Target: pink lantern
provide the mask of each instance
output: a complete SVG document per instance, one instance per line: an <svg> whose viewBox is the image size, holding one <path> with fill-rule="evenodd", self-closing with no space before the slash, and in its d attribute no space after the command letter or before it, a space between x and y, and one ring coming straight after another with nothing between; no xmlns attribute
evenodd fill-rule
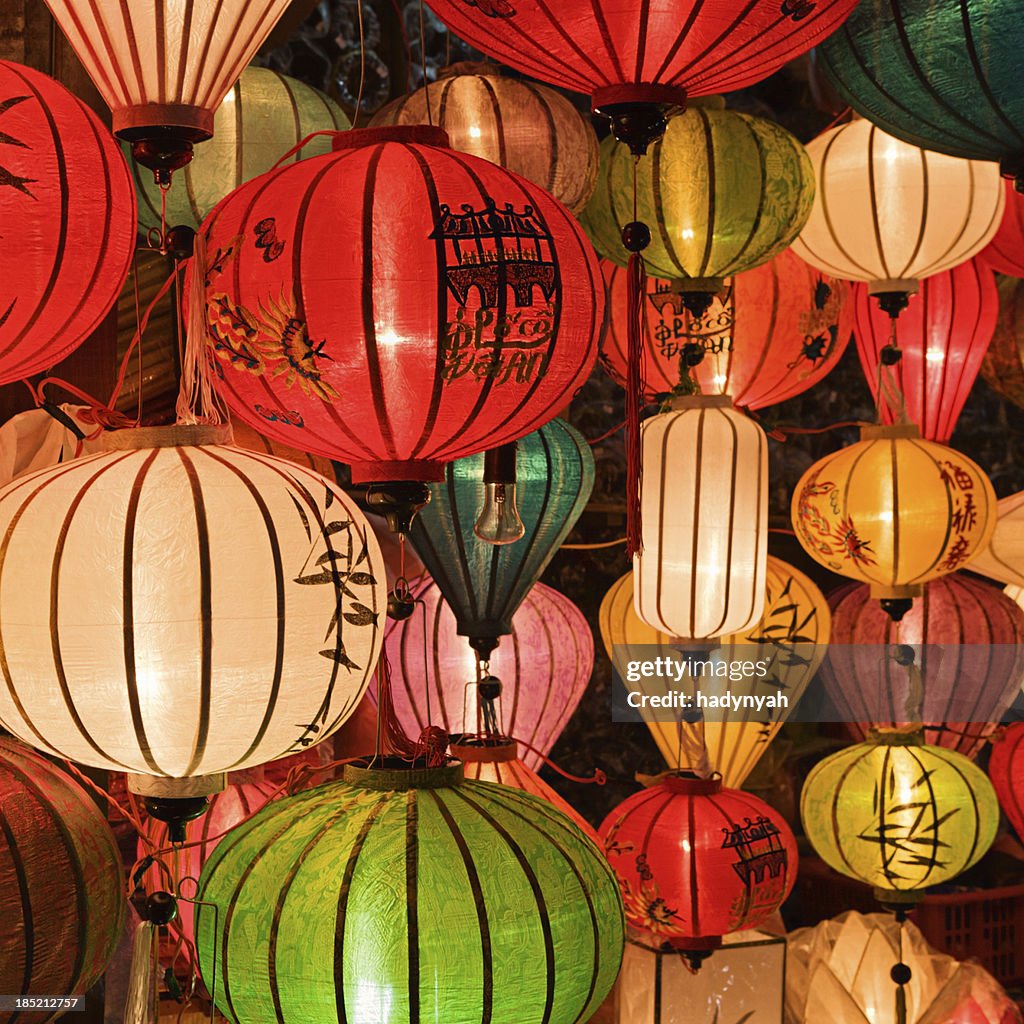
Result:
<svg viewBox="0 0 1024 1024"><path fill-rule="evenodd" d="M570 600L550 587L536 583L512 618L512 634L504 636L483 667L484 674L500 679L503 688L495 703L499 716L499 730L526 745L523 762L536 771L543 761L529 746L546 755L573 714L590 679L594 658L593 638L584 615ZM400 725L415 740L428 724L440 726L451 734L483 732L482 711L477 695L478 657L464 636L457 635L455 616L431 579L417 589L415 599L423 602L410 619L392 624L385 637L385 650L391 666L393 702Z"/></svg>
<svg viewBox="0 0 1024 1024"><path fill-rule="evenodd" d="M1003 217L999 228L989 245L982 251L981 256L995 271L1019 278L1024 278L1024 195L1018 194L1012 181L1005 181L1006 201Z"/></svg>
<svg viewBox="0 0 1024 1024"><path fill-rule="evenodd" d="M908 722L907 703L911 685L909 671L892 657L894 645L915 646L915 663L920 670L924 696L921 706L926 741L974 757L1020 690L1024 669L1024 612L995 586L957 573L924 584L924 593L899 622L894 622L871 595L867 584L843 588L833 597L832 632L828 655L820 670L828 692L859 742L872 724L885 727Z"/></svg>

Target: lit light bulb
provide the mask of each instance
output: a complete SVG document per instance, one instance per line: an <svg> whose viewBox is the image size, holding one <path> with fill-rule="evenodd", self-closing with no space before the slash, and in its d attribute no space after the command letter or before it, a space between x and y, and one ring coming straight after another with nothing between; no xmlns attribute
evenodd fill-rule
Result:
<svg viewBox="0 0 1024 1024"><path fill-rule="evenodd" d="M486 483L483 508L474 527L474 532L479 539L491 544L500 545L512 543L523 537L525 533L525 527L518 513L515 495L517 486L513 483Z"/></svg>

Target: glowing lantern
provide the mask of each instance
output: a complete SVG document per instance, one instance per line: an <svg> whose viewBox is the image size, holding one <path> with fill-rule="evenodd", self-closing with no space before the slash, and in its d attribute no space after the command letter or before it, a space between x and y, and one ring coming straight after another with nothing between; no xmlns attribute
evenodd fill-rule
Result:
<svg viewBox="0 0 1024 1024"><path fill-rule="evenodd" d="M972 560L971 570L1017 588L1024 587L1024 491L999 500L996 506L997 523L988 546Z"/></svg>
<svg viewBox="0 0 1024 1024"><path fill-rule="evenodd" d="M895 322L895 343L903 354L891 371L906 403L906 414L929 440L947 443L973 384L996 326L999 304L994 276L985 264L972 260L922 281L917 296ZM870 301L867 290L862 284L854 289L854 334L864 374L878 402L880 368L884 349L891 343L894 327L892 319ZM899 412L883 401L881 408L884 423L894 423Z"/></svg>
<svg viewBox="0 0 1024 1024"><path fill-rule="evenodd" d="M1024 140L1018 126L1024 118L1024 109L1017 80L1021 36L1018 7L1010 0L988 0L983 4L967 6L957 0L868 0L860 5L839 32L823 44L820 58L845 102L897 137L927 149L985 161L1002 161L1004 172L1019 176L1024 170Z"/></svg>
<svg viewBox="0 0 1024 1024"><path fill-rule="evenodd" d="M944 748L924 744L919 734L903 731L880 731L876 738L844 749L818 763L807 776L801 796L801 816L806 834L819 856L834 870L873 886L879 899L888 902L914 902L925 888L950 880L978 861L992 843L998 823L998 800L985 774L965 756Z"/></svg>
<svg viewBox="0 0 1024 1024"><path fill-rule="evenodd" d="M868 586L851 586L833 605L831 641L821 675L843 721L851 723L860 740L872 725L890 725L907 721L906 706L913 685L909 671L889 654L895 645L912 645L922 693L921 711L927 742L947 747L974 758L1019 693L1024 676L1024 612L994 586L957 573L925 584L922 598L896 623L870 598Z"/></svg>
<svg viewBox="0 0 1024 1024"><path fill-rule="evenodd" d="M461 764L435 769L345 769L345 779L273 803L221 841L204 870L198 896L218 908L197 908L198 949L204 977L212 977L213 956L217 956L215 1003L230 1019L325 1024L343 1019L351 1024L430 1020L467 1024L483 1020L572 1022L589 1019L612 986L620 963L624 938L621 901L613 875L596 847L565 817L541 799L506 787L462 779Z"/></svg>
<svg viewBox="0 0 1024 1024"><path fill-rule="evenodd" d="M561 94L532 82L506 77L494 66L468 64L447 69L438 81L392 102L374 116L370 126L435 124L447 133L453 148L507 168L545 189L576 214L585 206L595 186L598 162L597 136L588 120Z"/></svg>
<svg viewBox="0 0 1024 1024"><path fill-rule="evenodd" d="M792 519L797 538L810 556L834 572L871 585L871 597L900 602L919 595L923 583L959 569L987 544L995 525L995 496L990 481L975 463L949 447L921 439L915 425L862 427L861 441L829 455L810 466L796 486L792 502Z"/></svg>
<svg viewBox="0 0 1024 1024"><path fill-rule="evenodd" d="M1024 278L1024 197L1017 193L1012 182L1006 180L1004 184L1006 196L1004 213L999 228L990 243L981 253L982 258L995 271L1018 278Z"/></svg>
<svg viewBox="0 0 1024 1024"><path fill-rule="evenodd" d="M708 293L723 291L723 278L762 264L790 245L809 215L814 192L813 168L803 147L790 133L769 121L706 104L671 120L663 138L653 145L648 155L637 160L610 135L602 143L597 188L581 219L599 254L624 267L629 254L622 245L622 228L637 219L651 227L652 240L642 253L649 273L672 282L678 291ZM633 181L635 167L637 178L637 203L634 216Z"/></svg>
<svg viewBox="0 0 1024 1024"><path fill-rule="evenodd" d="M486 662L485 673L501 681L501 695L494 702L502 732L546 755L574 712L590 679L594 656L592 635L584 615L568 598L540 582L531 589L513 619L511 635L505 638ZM393 671L392 696L399 721L408 735L416 738L428 724L439 725L452 734L482 732L482 709L476 685L481 669L477 654L457 632L455 616L432 581L418 588L415 597L423 606L412 617L389 628L384 645ZM522 761L533 770L541 768L541 757L527 747Z"/></svg>
<svg viewBox="0 0 1024 1024"><path fill-rule="evenodd" d="M384 569L376 540L355 504L335 485L316 473L280 459L230 446L230 428L178 426L108 433L108 451L17 478L0 492L0 641L6 686L0 694L0 724L36 747L85 764L153 776L214 775L272 760L320 741L341 725L364 693L382 644Z"/></svg>
<svg viewBox="0 0 1024 1024"><path fill-rule="evenodd" d="M643 373L647 398L672 391L687 368L703 394L729 394L737 406L757 409L789 399L818 383L837 364L851 336L852 312L848 299L851 287L845 282L830 279L809 267L788 249L761 266L735 276L700 317L686 312L682 296L670 282L647 278L646 330L643 341ZM627 343L628 291L625 271L608 261L601 261L608 292L608 322L601 348L602 365L618 383L627 386ZM703 360L694 367L681 366L684 345L695 342L704 348Z"/></svg>
<svg viewBox="0 0 1024 1024"><path fill-rule="evenodd" d="M90 796L44 758L16 742L0 737L0 989L11 996L50 996L61 993L81 995L101 977L121 938L125 907L120 856L112 832ZM54 1019L60 1013L23 1013L10 1006L0 1013L1 1021Z"/></svg>
<svg viewBox="0 0 1024 1024"><path fill-rule="evenodd" d="M895 314L906 305L906 296L917 291L918 280L961 264L984 248L998 229L1004 206L1004 190L996 167L992 164L968 161L923 150L890 136L869 122L859 119L822 133L807 146L817 183L813 210L793 248L797 255L829 275L867 283L869 294L880 296L887 312Z"/></svg>
<svg viewBox="0 0 1024 1024"><path fill-rule="evenodd" d="M1018 406L1024 408L1024 326L1021 322L1024 311L1024 282L1012 277L998 277L997 284L1000 310L995 332L981 367L982 377L992 389Z"/></svg>
<svg viewBox="0 0 1024 1024"><path fill-rule="evenodd" d="M1017 722L1006 727L993 742L988 767L988 773L1003 811L1020 838L1024 841L1024 722Z"/></svg>
<svg viewBox="0 0 1024 1024"><path fill-rule="evenodd" d="M645 720L665 760L672 769L686 768L684 751L693 749L686 736L702 737L712 768L720 773L725 786L740 788L794 707L821 664L830 635L830 612L825 598L815 584L800 571L772 556L767 557L765 608L760 621L744 631L720 638L717 654L729 661L755 657L769 660L765 677L750 677L729 686L734 694L774 693L783 687L790 703L768 722L763 712L752 717L747 709L723 710L712 720L703 722L698 733L694 724L682 720L666 721L664 709ZM654 629L639 618L634 607L632 571L613 584L601 604L598 622L608 656L621 668L621 661L649 657L650 647L672 645L673 638Z"/></svg>
<svg viewBox="0 0 1024 1024"><path fill-rule="evenodd" d="M513 543L497 544L484 541L473 531L485 501L487 458L482 454L461 459L446 466L444 483L431 485L431 501L416 517L410 537L423 562L456 615L458 633L471 638L476 646L512 631L512 617L578 519L590 495L594 478L594 460L586 440L564 420L556 419L517 442L514 464L514 500L525 534Z"/></svg>
<svg viewBox="0 0 1024 1024"><path fill-rule="evenodd" d="M0 384L11 383L54 365L83 343L115 303L127 274L135 246L135 201L128 169L107 129L87 106L60 84L42 73L12 62L0 61L0 219L8 236L0 257Z"/></svg>
<svg viewBox="0 0 1024 1024"><path fill-rule="evenodd" d="M166 195L166 223L197 228L212 208L234 188L270 170L282 156L314 131L348 129L348 117L327 95L295 79L265 68L247 67L223 98L214 115L213 138L197 150L193 159L176 176ZM152 174L136 171L136 187L139 199L140 225L143 229L161 226L161 188L154 183ZM293 162L326 153L331 145L321 137L310 142L289 159Z"/></svg>
<svg viewBox="0 0 1024 1024"><path fill-rule="evenodd" d="M219 389L236 415L272 439L351 464L354 481L441 480L443 463L520 438L552 418L590 373L603 316L603 290L594 253L570 213L538 187L505 170L447 148L444 132L432 127L408 126L350 131L335 136L334 153L281 168L236 189L203 224L211 261L207 281L208 323L221 377Z"/></svg>
<svg viewBox="0 0 1024 1024"><path fill-rule="evenodd" d="M622 886L628 924L679 950L701 955L718 947L724 934L758 926L780 906L795 882L797 863L796 841L782 817L756 797L738 790L724 789L720 780L672 775L627 799L608 815L598 831L604 839L606 854Z"/></svg>
<svg viewBox="0 0 1024 1024"><path fill-rule="evenodd" d="M745 630L759 620L764 606L767 547L767 437L754 421L734 409L728 396L686 396L672 399L672 408L643 423L643 476L641 492L643 551L634 558L636 611L641 619L665 634L688 639L716 637Z"/></svg>

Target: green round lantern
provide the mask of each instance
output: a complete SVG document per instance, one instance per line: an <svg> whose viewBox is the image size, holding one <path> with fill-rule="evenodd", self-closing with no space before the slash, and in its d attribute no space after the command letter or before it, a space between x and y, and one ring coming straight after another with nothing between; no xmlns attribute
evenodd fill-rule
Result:
<svg viewBox="0 0 1024 1024"><path fill-rule="evenodd" d="M271 804L222 840L203 870L198 890L197 939L203 978L214 979L215 1003L230 1021L293 1024L422 1024L569 1024L590 1019L616 978L624 944L624 915L616 879L596 846L564 815L543 799L493 783L463 780L461 762L439 768L346 768L343 779Z"/></svg>
<svg viewBox="0 0 1024 1024"><path fill-rule="evenodd" d="M240 185L270 170L281 157L308 135L321 130L347 130L351 125L343 110L323 93L294 79L265 68L247 67L215 112L213 138L196 146L192 161L174 174L172 183L166 194L166 224L197 227L220 200ZM161 191L147 168L132 163L136 182L141 231L161 226ZM316 138L289 158L289 163L330 152L330 138Z"/></svg>
<svg viewBox="0 0 1024 1024"><path fill-rule="evenodd" d="M636 163L637 203L634 217L633 175L635 158L611 136L603 140L597 187L580 220L599 254L624 267L629 255L622 242L622 226L637 219L648 225L653 239L643 253L649 274L675 282L677 290L714 293L723 290L723 278L760 266L787 247L795 239L811 212L815 189L812 163L799 140L773 122L726 109L719 98L692 105L685 114L672 118L664 135Z"/></svg>
<svg viewBox="0 0 1024 1024"><path fill-rule="evenodd" d="M862 0L847 20L819 49L820 59L845 102L893 136L920 147L960 157L1001 162L1005 171L1021 179L1024 168L1024 91L1020 86L1020 53L1024 40L1024 22L1018 0Z"/></svg>
<svg viewBox="0 0 1024 1024"><path fill-rule="evenodd" d="M820 857L835 870L873 886L877 897L885 902L912 902L923 896L923 890L954 878L979 860L993 842L999 818L998 799L986 775L965 756L946 748L924 744L921 732L879 729L869 741L846 748L818 763L806 778L801 799L801 816L806 834Z"/></svg>

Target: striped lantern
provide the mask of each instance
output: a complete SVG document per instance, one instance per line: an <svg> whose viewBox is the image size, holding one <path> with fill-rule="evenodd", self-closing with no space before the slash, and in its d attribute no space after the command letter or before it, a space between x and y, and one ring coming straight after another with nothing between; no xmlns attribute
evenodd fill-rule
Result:
<svg viewBox="0 0 1024 1024"><path fill-rule="evenodd" d="M1024 491L1002 498L996 505L996 525L989 544L972 560L971 570L1008 585L1020 588L1024 587Z"/></svg>
<svg viewBox="0 0 1024 1024"><path fill-rule="evenodd" d="M862 427L860 441L818 460L804 473L793 493L791 515L795 533L803 549L820 564L834 572L871 585L872 599L903 600L921 595L921 585L961 568L986 547L995 526L995 495L988 477L974 462L950 447L921 439L917 427L911 424Z"/></svg>
<svg viewBox="0 0 1024 1024"><path fill-rule="evenodd" d="M1016 722L1005 727L993 740L988 767L988 774L997 795L1000 806L1020 839L1024 842L1024 722Z"/></svg>
<svg viewBox="0 0 1024 1024"><path fill-rule="evenodd" d="M636 611L640 619L662 633L685 639L705 639L746 630L760 620L765 600L768 516L767 497L767 436L751 418L735 410L728 396L683 396L672 399L671 409L642 422L643 475L641 487L642 551L634 557Z"/></svg>
<svg viewBox="0 0 1024 1024"><path fill-rule="evenodd" d="M886 654L895 645L912 645L923 691L921 706L925 740L974 758L1018 695L1024 682L1024 612L995 586L957 573L924 584L923 594L899 622L895 622L870 598L868 586L857 585L844 589L833 603L831 644L820 675L835 707L858 740L863 740L872 726L891 726L907 720L907 700L912 688L908 670Z"/></svg>
<svg viewBox="0 0 1024 1024"><path fill-rule="evenodd" d="M834 870L872 886L883 902L919 898L923 889L949 881L977 862L993 842L998 824L998 804L994 790L984 773L964 756L946 748L926 745L918 734L902 731L882 731L872 740L843 749L819 762L807 776L801 795L801 816L806 834L818 855Z"/></svg>
<svg viewBox="0 0 1024 1024"><path fill-rule="evenodd" d="M628 925L681 952L707 952L718 947L724 934L756 927L774 913L786 898L795 883L798 861L795 837L781 816L757 797L739 790L724 788L719 778L702 779L682 773L665 776L661 781L627 798L606 817L599 830L607 856L622 888Z"/></svg>
<svg viewBox="0 0 1024 1024"><path fill-rule="evenodd" d="M688 372L703 394L728 394L738 407L758 409L796 396L822 380L839 362L852 333L851 287L845 282L825 277L786 249L760 267L735 275L700 317L689 313L671 282L647 277L647 305L643 341L643 375L646 398L671 392ZM628 321L627 273L608 260L600 261L608 292L608 320L600 351L603 368L622 386L627 387L628 367L626 325ZM694 342L703 347L703 360L692 368L682 363L683 347Z"/></svg>
<svg viewBox="0 0 1024 1024"><path fill-rule="evenodd" d="M999 228L990 243L981 253L981 257L996 272L1018 278L1024 278L1024 196L1017 192L1012 181L1006 180L1003 185L1006 195L1004 212Z"/></svg>
<svg viewBox="0 0 1024 1024"><path fill-rule="evenodd" d="M981 365L981 374L986 383L996 392L1013 403L1019 408L1024 408L1024 306L1024 282L1014 277L1001 277L996 278L999 298L999 315L994 335Z"/></svg>
<svg viewBox="0 0 1024 1024"><path fill-rule="evenodd" d="M219 390L237 416L274 440L351 464L354 480L440 480L445 462L515 440L553 418L590 373L603 317L603 290L594 253L570 213L538 187L503 169L447 148L445 133L432 126L404 126L344 132L334 137L334 153L285 166L236 189L203 224L210 264L206 289L209 332L220 375Z"/></svg>
<svg viewBox="0 0 1024 1024"><path fill-rule="evenodd" d="M537 771L575 710L589 682L594 660L593 638L583 613L564 595L539 582L530 590L512 621L512 631L490 656L487 672L502 682L502 692L497 704L502 732L524 744L524 763ZM482 732L481 709L477 698L478 658L464 637L458 635L455 617L434 582L428 580L414 594L423 609L407 620L390 625L384 645L392 670L392 697L399 722L408 735L417 738L427 725L439 725L452 734Z"/></svg>
<svg viewBox="0 0 1024 1024"><path fill-rule="evenodd" d="M174 427L112 432L107 438L107 451L18 478L0 492L0 646L7 685L0 693L0 725L37 747L85 764L157 777L212 775L273 760L318 742L340 727L364 693L382 645L384 567L376 540L357 506L329 480L290 462L233 447L228 427Z"/></svg>
<svg viewBox="0 0 1024 1024"><path fill-rule="evenodd" d="M438 81L390 103L373 116L369 126L435 124L448 134L452 148L501 166L544 188L574 213L579 213L590 198L596 181L599 147L593 127L568 99L553 90L526 80L504 77L496 66L463 64L445 70Z"/></svg>
<svg viewBox="0 0 1024 1024"><path fill-rule="evenodd" d="M26 996L82 995L102 976L121 938L125 912L121 860L112 832L90 796L44 758L15 741L0 737L0 990L9 997ZM52 1021L62 1013L22 1013L9 1006L0 1011L0 1022Z"/></svg>
<svg viewBox="0 0 1024 1024"><path fill-rule="evenodd" d="M5 237L0 256L0 384L19 380L54 366L86 340L112 308L126 278L135 247L135 200L129 173L113 139L96 114L59 83L37 71L12 62L0 61L0 219Z"/></svg>
<svg viewBox="0 0 1024 1024"><path fill-rule="evenodd" d="M787 708L778 708L767 721L765 708L755 714L750 708L720 709L713 718L698 725L670 719L667 710L661 709L644 719L666 763L674 770L689 768L689 752L706 747L711 767L721 775L724 786L741 787L786 719L790 715L823 661L830 636L831 613L824 595L805 574L770 554L767 563L764 611L759 621L748 629L720 638L716 656L726 661L767 660L766 675L729 683L731 693L771 695L782 689L789 699ZM656 630L640 619L634 607L633 572L627 573L612 585L600 605L599 625L606 652L620 674L627 661L649 659L652 646L669 647L674 638Z"/></svg>
<svg viewBox="0 0 1024 1024"><path fill-rule="evenodd" d="M288 0L219 0L214 4L201 0L178 0L174 4L106 3L96 0L46 0L50 11L111 110L115 135L130 140L142 137L167 140L169 133L179 133L194 142L209 138L214 129L214 112L288 6Z"/></svg>
<svg viewBox="0 0 1024 1024"><path fill-rule="evenodd" d="M212 208L234 188L270 170L282 156L312 133L327 130L343 130L351 127L347 116L327 95L293 78L265 68L247 66L215 110L213 138L197 149L192 160L174 176L172 186L166 193L165 223L198 228ZM139 225L142 231L162 225L162 197L160 187L154 183L152 173L135 165L136 189L139 201ZM330 142L316 137L288 159L293 162L329 152Z"/></svg>
<svg viewBox="0 0 1024 1024"><path fill-rule="evenodd" d="M532 1021L566 1024L589 1019L610 990L619 968L624 941L622 906L614 876L596 846L545 800L506 787L463 779L460 763L434 769L345 768L345 779L272 803L219 844L201 876L197 916L198 949L204 977L213 978L213 957L217 957L214 999L231 1022L274 1020L293 1024L413 1024L427 1020L455 1024Z"/></svg>
<svg viewBox="0 0 1024 1024"><path fill-rule="evenodd" d="M867 283L869 294L915 293L919 280L960 265L984 248L998 230L1006 198L997 165L928 152L892 137L868 121L858 119L823 133L807 145L817 183L814 205L805 227L793 244L794 251L808 263L833 276Z"/></svg>
<svg viewBox="0 0 1024 1024"><path fill-rule="evenodd" d="M917 295L895 322L871 300L865 285L855 285L853 302L854 332L862 368L875 399L878 403L883 349L895 340L903 356L890 372L906 403L906 415L919 426L925 439L947 443L978 374L996 325L1000 305L994 276L986 264L975 259L921 281ZM880 408L884 423L895 423L901 412L889 401L881 401Z"/></svg>
<svg viewBox="0 0 1024 1024"><path fill-rule="evenodd" d="M653 241L642 251L648 272L684 291L719 292L725 287L722 279L763 264L792 243L809 215L814 194L813 170L804 147L791 134L772 122L726 109L718 97L672 119L663 137L638 161L610 135L602 143L597 187L580 219L599 254L623 267L629 255L622 243L622 228L636 219L650 226ZM634 208L634 165L637 179L637 200Z"/></svg>

